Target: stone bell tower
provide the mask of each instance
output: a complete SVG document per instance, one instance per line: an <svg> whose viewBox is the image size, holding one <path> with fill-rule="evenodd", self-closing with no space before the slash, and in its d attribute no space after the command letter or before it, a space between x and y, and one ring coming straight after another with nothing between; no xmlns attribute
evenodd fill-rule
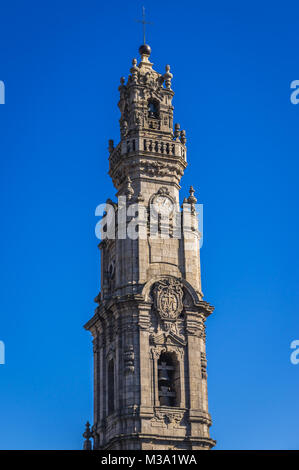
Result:
<svg viewBox="0 0 299 470"><path fill-rule="evenodd" d="M186 167L186 135L178 123L173 126L173 92L171 88L172 75L167 64L165 74L156 73L150 60L151 48L144 44L139 49L141 59L139 63L134 58L127 82L121 77L119 106L120 112L120 141L116 146L109 140L109 174L117 191L117 201L107 200L107 213L103 222L103 232L108 234L99 245L101 252L101 289L96 299L98 305L93 316L84 327L92 333L94 349L94 423L91 431L87 427L85 448L91 447L90 436L94 441L93 449L158 449L211 449L215 444L209 433L211 420L208 409L205 339L205 320L213 311L213 307L202 299L199 244L200 234L197 227L196 200L193 187L181 207L179 201L180 180ZM140 215L138 229L133 225Z"/></svg>

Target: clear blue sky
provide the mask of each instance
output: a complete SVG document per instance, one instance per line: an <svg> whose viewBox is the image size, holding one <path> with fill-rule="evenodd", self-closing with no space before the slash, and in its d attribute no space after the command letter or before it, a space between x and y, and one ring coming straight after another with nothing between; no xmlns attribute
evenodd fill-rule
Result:
<svg viewBox="0 0 299 470"><path fill-rule="evenodd" d="M145 1L149 21L156 23L149 30L148 37L156 70L162 72L169 62L173 75L175 118L187 132L189 166L182 180L182 199L192 183L199 201L204 204L204 243L201 251L204 297L217 308L208 321L207 338L209 400L213 423L210 434L218 440L217 449L299 449L298 404L299 367L290 363L290 341L299 339L298 252L298 139L299 107L290 103L290 82L299 78L298 53L299 5L294 1L158 1ZM1 207L0 339L6 344L6 365L0 365L0 447L7 449L75 449L81 447L85 420L92 420L92 351L90 334L82 328L92 314L100 280L98 242L94 234L96 206L116 193L107 174L108 139L119 137L117 101L119 78L127 75L142 39L141 27L133 20L141 16L142 2L79 0L24 1L4 0L0 8L0 79L6 84L6 105L0 105Z"/></svg>

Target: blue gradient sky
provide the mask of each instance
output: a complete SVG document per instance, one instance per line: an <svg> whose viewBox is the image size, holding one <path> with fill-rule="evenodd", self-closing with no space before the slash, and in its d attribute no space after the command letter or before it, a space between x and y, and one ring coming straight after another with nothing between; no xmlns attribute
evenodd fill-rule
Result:
<svg viewBox="0 0 299 470"><path fill-rule="evenodd" d="M182 199L192 183L199 202L204 204L204 243L201 252L205 299L215 305L215 313L208 319L207 338L209 399L213 423L211 434L218 442L217 449L299 449L298 404L299 367L290 363L290 341L299 339L298 252L298 139L299 107L290 103L290 82L299 78L298 55L299 2L237 1L145 1L149 20L156 24L149 28L148 37L156 70L162 72L169 62L173 75L175 118L187 132L189 166L182 180ZM119 78L127 75L142 39L141 27L133 20L141 16L141 2L77 0L25 1L1 1L0 22L0 79L6 84L6 104L0 106L1 207L0 338L6 344L6 364L0 366L0 447L6 449L75 449L81 447L85 420L92 420L92 351L90 334L83 329L95 306L93 300L99 289L99 255L94 231L96 206L116 194L107 173L108 139L119 137L117 105Z"/></svg>

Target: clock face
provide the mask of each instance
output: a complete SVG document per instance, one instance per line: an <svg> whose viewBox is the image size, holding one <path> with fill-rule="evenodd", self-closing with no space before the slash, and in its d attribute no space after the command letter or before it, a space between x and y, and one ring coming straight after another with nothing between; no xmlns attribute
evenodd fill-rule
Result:
<svg viewBox="0 0 299 470"><path fill-rule="evenodd" d="M173 210L173 204L172 200L168 197L164 195L158 195L154 198L153 203L154 211L162 215L170 215Z"/></svg>

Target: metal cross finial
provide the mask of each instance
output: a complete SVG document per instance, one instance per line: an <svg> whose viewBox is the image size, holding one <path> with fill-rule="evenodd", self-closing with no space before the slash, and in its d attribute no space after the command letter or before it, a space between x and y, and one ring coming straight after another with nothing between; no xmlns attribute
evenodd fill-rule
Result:
<svg viewBox="0 0 299 470"><path fill-rule="evenodd" d="M145 8L143 5L142 10L142 20L136 20L136 22L142 23L143 27L143 44L146 44L146 39L145 35L146 29L146 25L152 24L154 23L148 22L145 19Z"/></svg>

